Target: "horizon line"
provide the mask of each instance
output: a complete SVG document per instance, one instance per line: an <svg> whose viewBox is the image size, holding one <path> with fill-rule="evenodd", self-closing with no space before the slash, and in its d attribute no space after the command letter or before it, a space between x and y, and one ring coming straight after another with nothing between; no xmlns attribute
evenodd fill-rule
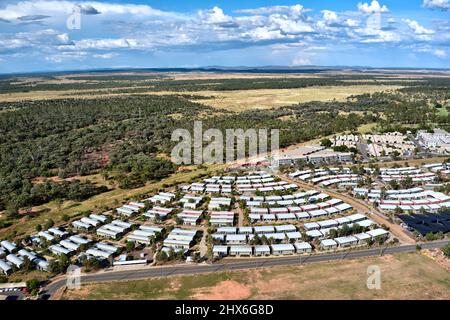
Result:
<svg viewBox="0 0 450 320"><path fill-rule="evenodd" d="M330 65L332 66L322 65L306 65L298 66L270 65L264 66L206 66L184 67L178 67L174 66L170 67L136 67L122 66L98 68L75 69L57 70L41 70L25 72L0 72L0 76L28 75L39 74L75 73L92 72L137 71L159 71L182 70L186 72L199 71L206 71L210 72L219 71L231 71L238 72L256 70L278 71L276 69L294 70L307 70L313 68L318 70L329 69L351 69L362 70L366 69L373 70L422 70L445 71L450 71L450 67L385 67L363 66Z"/></svg>

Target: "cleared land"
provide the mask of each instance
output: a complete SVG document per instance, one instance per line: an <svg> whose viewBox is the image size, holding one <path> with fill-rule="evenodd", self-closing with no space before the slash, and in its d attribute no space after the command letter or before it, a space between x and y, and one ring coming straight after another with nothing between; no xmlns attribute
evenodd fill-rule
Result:
<svg viewBox="0 0 450 320"><path fill-rule="evenodd" d="M400 86L372 85L354 85L352 86L328 86L312 87L296 89L268 89L248 90L226 91L205 91L186 93L187 94L193 94L214 98L199 100L197 102L217 108L237 111L273 108L300 103L315 101L345 101L349 96L393 90L401 88Z"/></svg>
<svg viewBox="0 0 450 320"><path fill-rule="evenodd" d="M117 282L91 284L83 285L79 291L67 291L62 295L62 299L212 299L450 299L450 273L441 266L429 258L417 253L407 253L373 258L295 266L273 268L233 272L226 272L192 276L184 276L134 281L122 281L119 287ZM366 285L367 279L367 266L378 265L381 271L381 290L369 290Z"/></svg>
<svg viewBox="0 0 450 320"><path fill-rule="evenodd" d="M161 91L157 92L149 90L137 93L114 93L115 90L132 89L132 87L124 88L115 88L97 89L98 94L93 95L89 93L93 90L72 90L50 91L38 91L0 94L0 102L12 102L24 100L40 100L57 99L80 98L97 98L130 95L180 95L178 94L206 97L206 99L192 101L223 110L239 111L274 108L300 103L315 101L345 101L348 97L367 93L371 94L376 92L393 91L403 87L392 85L353 85L351 86L315 86L306 88L290 89L268 89L246 90L214 91L187 91L183 92L171 91Z"/></svg>

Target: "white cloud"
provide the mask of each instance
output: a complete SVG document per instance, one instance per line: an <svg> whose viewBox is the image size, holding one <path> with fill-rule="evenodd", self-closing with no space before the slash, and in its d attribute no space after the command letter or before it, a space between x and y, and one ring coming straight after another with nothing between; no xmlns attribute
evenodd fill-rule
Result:
<svg viewBox="0 0 450 320"><path fill-rule="evenodd" d="M203 10L199 11L198 16L199 14L200 19L202 19L204 23L214 23L212 24L218 23L222 23L231 21L233 19L229 16L225 15L222 9L216 6L213 9L209 10Z"/></svg>
<svg viewBox="0 0 450 320"><path fill-rule="evenodd" d="M87 52L80 51L78 52L66 52L50 55L45 57L45 60L51 62L57 63L61 63L67 61L78 60L82 60L86 58L87 56Z"/></svg>
<svg viewBox="0 0 450 320"><path fill-rule="evenodd" d="M445 50L439 49L437 49L433 51L433 53L436 57L441 58L446 58L447 56L447 52Z"/></svg>
<svg viewBox="0 0 450 320"><path fill-rule="evenodd" d="M274 50L278 51L279 50L289 50L294 48L303 47L305 46L305 43L303 42L295 42L295 43L277 44L271 46L271 49Z"/></svg>
<svg viewBox="0 0 450 320"><path fill-rule="evenodd" d="M324 10L320 11L322 12L324 20L326 20L328 22L333 22L338 20L337 14L333 11L329 10Z"/></svg>
<svg viewBox="0 0 450 320"><path fill-rule="evenodd" d="M419 45L417 46L413 45L412 48L414 52L431 54L441 59L444 59L448 57L448 54L446 50L442 49L433 48L433 47L428 45L422 46L424 45Z"/></svg>
<svg viewBox="0 0 450 320"><path fill-rule="evenodd" d="M263 15L279 13L286 13L298 16L304 11L304 7L299 4L295 4L297 5L289 6L277 6L263 7L252 9L244 9L235 11L238 13L241 13L255 15Z"/></svg>
<svg viewBox="0 0 450 320"><path fill-rule="evenodd" d="M84 39L79 41L75 41L75 49L77 50L81 50L94 49L99 50L124 48L128 48L131 47L130 42L126 39Z"/></svg>
<svg viewBox="0 0 450 320"><path fill-rule="evenodd" d="M450 10L450 1L448 0L424 0L423 3L424 8L435 9L444 10L442 11Z"/></svg>
<svg viewBox="0 0 450 320"><path fill-rule="evenodd" d="M300 20L296 20L290 19L283 15L273 15L269 17L269 22L271 26L277 29L286 34L292 34L307 33L315 30L308 24Z"/></svg>
<svg viewBox="0 0 450 320"><path fill-rule="evenodd" d="M386 5L382 5L382 7L380 4L377 0L373 0L370 5L367 3L358 3L357 8L358 6L358 10L366 14L383 13L389 12L389 11Z"/></svg>
<svg viewBox="0 0 450 320"><path fill-rule="evenodd" d="M39 15L46 15L56 17L67 16L72 13L76 5L82 8L82 13L88 14L92 14L96 11L102 15L118 15L141 16L152 16L171 17L176 16L172 13L158 10L146 5L124 4L118 4L90 1L78 2L74 2L63 0L59 1L51 0L41 0L31 1L23 1L13 4L6 5L4 9L0 10L0 18L8 20L13 20L24 16Z"/></svg>
<svg viewBox="0 0 450 320"><path fill-rule="evenodd" d="M293 58L292 64L293 66L312 65L313 63L311 59L311 54L299 53Z"/></svg>
<svg viewBox="0 0 450 320"><path fill-rule="evenodd" d="M355 27L359 25L359 21L349 18L350 19L347 19L344 21L345 25L349 26L350 27Z"/></svg>
<svg viewBox="0 0 450 320"><path fill-rule="evenodd" d="M380 31L377 33L377 37L374 37L362 40L361 42L364 43L376 43L395 42L399 42L401 41L401 37L397 34L393 32L388 32Z"/></svg>
<svg viewBox="0 0 450 320"><path fill-rule="evenodd" d="M257 41L260 40L265 40L280 39L284 37L279 30L271 30L266 27L259 27L257 28L249 31L243 34L244 37L248 37L251 40Z"/></svg>
<svg viewBox="0 0 450 320"><path fill-rule="evenodd" d="M0 30L0 55L4 56L16 53L35 54L48 61L61 62L71 59L86 59L92 57L100 59L110 59L128 52L136 51L156 53L161 52L194 52L236 49L259 46L268 46L269 50L291 50L286 61L295 61L299 64L311 64L312 56L307 55L308 49L302 50L303 54L294 56L300 45L304 48L318 48L324 44L333 46L346 45L361 48L361 43L371 43L374 48L378 42L387 46L394 42L397 47L405 47L416 41L437 48L450 41L450 29L441 29L436 25L430 30L411 18L395 24L402 18L389 15L373 14L388 12L388 8L377 1L368 1L361 3L352 11L334 11L330 10L312 11L300 5L263 7L238 11L238 15L228 12L217 6L188 14L182 13L159 11L146 5L137 5L90 1L78 2L90 16L82 16L82 31L67 30L65 18L70 14L75 2L64 0L59 1L25 0L14 4L0 5L0 19L9 19L11 23L3 24L8 31ZM46 15L51 17L43 19L46 25L21 25L21 17L37 17Z"/></svg>
<svg viewBox="0 0 450 320"><path fill-rule="evenodd" d="M434 33L434 31L430 29L428 29L419 24L417 21L409 19L403 19L403 20L414 33L418 35L429 35Z"/></svg>
<svg viewBox="0 0 450 320"><path fill-rule="evenodd" d="M114 57L115 55L111 53L106 53L104 54L94 54L93 57L95 58L106 59L110 59Z"/></svg>

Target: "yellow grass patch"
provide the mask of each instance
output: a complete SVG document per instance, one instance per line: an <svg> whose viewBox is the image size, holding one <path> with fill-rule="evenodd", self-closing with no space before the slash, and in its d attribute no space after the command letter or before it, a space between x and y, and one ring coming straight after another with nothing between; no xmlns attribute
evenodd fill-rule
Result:
<svg viewBox="0 0 450 320"><path fill-rule="evenodd" d="M200 91L192 94L208 96L212 96L215 98L200 100L196 102L217 108L235 111L242 111L252 109L266 109L313 101L345 101L349 96L370 93L380 92L390 90L398 90L401 86L364 85L356 85L354 86L322 86L294 89L268 89L248 90L226 91ZM170 94L168 91L163 94Z"/></svg>

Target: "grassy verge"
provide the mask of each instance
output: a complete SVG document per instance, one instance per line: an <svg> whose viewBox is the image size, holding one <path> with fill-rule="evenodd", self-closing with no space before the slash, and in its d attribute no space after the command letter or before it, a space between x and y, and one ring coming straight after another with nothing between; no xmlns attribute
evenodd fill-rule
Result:
<svg viewBox="0 0 450 320"><path fill-rule="evenodd" d="M317 263L301 266L292 266L188 276L179 276L166 278L129 281L101 283L83 285L80 291L68 291L62 295L62 299L450 299L450 274L442 267L430 259L418 253L408 253L346 261ZM367 288L367 267L377 265L381 271L381 288L377 290L371 290Z"/></svg>

